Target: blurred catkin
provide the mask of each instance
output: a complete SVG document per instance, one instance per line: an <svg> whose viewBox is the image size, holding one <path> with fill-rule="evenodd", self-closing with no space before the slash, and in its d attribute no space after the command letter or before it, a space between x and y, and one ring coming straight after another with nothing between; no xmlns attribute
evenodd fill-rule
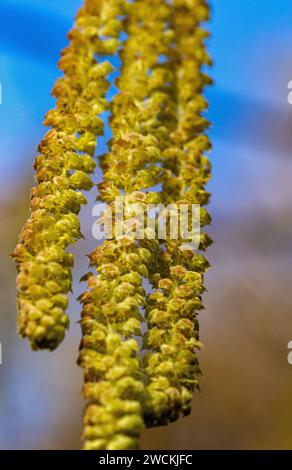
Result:
<svg viewBox="0 0 292 470"><path fill-rule="evenodd" d="M37 185L31 191L31 215L22 230L19 242L13 254L18 273L17 280L19 313L18 322L20 335L29 339L33 349L55 349L62 340L70 321L65 311L68 303L68 292L71 288L71 271L74 256L66 251L67 247L81 237L78 214L82 205L86 203L86 199L81 191L90 189L93 184L89 175L94 171L95 165L93 158L95 150L97 136L103 135L103 120L98 116L109 107L105 97L109 84L107 77L112 70L109 60L99 60L96 56L109 56L115 53L120 45L119 36L126 4L123 0L86 0L84 6L78 13L75 26L68 35L71 44L62 52L59 68L64 72L64 76L55 83L52 93L57 99L56 108L48 112L44 124L53 127L45 136L38 149L39 153L34 163Z"/></svg>

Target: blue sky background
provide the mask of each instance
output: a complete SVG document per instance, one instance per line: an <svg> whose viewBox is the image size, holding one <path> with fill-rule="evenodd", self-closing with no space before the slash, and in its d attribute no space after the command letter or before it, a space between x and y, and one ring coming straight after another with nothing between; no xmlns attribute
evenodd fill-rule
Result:
<svg viewBox="0 0 292 470"><path fill-rule="evenodd" d="M217 84L207 92L210 103L209 116L213 124L211 134L215 147L213 154L214 176L212 188L221 188L227 178L229 184L235 180L241 158L234 162L228 156L229 151L224 147L235 140L238 146L247 146L257 140L256 129L248 127L249 117L259 113L259 120L276 109L287 111L287 83L292 77L292 64L290 49L292 38L292 3L273 0L221 0L212 2L213 10L211 26L212 36L209 45L210 53L214 59L215 65L211 72ZM41 124L46 111L54 105L54 101L50 94L54 81L60 74L56 65L62 48L67 44L66 35L72 24L77 9L81 2L77 0L2 0L0 22L0 80L2 84L3 103L0 107L0 168L1 186L0 195L7 198L8 188L13 178L22 178L24 174L30 174L36 147L44 132ZM242 199L242 194L233 187L235 200ZM259 143L264 145L264 135ZM243 128L247 125L246 135Z"/></svg>
<svg viewBox="0 0 292 470"><path fill-rule="evenodd" d="M191 447L193 438L199 448L233 446L243 448L249 437L258 446L269 445L263 429L258 429L257 424L263 422L277 430L277 419L285 421L286 409L281 407L286 395L291 398L291 381L281 382L285 374L292 377L291 369L283 372L287 342L286 333L292 331L290 289L285 283L292 280L287 260L291 259L292 143L292 109L287 102L287 84L292 78L292 1L274 0L213 0L209 50L215 62L211 72L216 84L206 92L211 106L208 115L213 125L210 132L214 147L211 157L213 163L212 198L211 211L214 218L212 232L217 242L209 252L214 268L208 276L207 312L202 318L203 338L208 346L203 356L207 381L193 419L199 422L199 438L193 431L191 418L169 431L164 429L157 432L154 446L161 442L177 449L181 439ZM18 189L26 184L24 207L29 207L29 189L33 182L33 163L37 146L45 131L42 124L45 113L54 106L54 99L49 95L55 80L60 74L56 66L62 49L67 43L66 35L73 22L80 0L1 0L0 21L0 81L2 85L2 102L0 109L0 194L3 206L8 208ZM0 448L62 448L65 422L67 424L65 446L79 446L82 402L78 399L81 386L81 373L74 363L80 335L78 321L80 307L74 300L84 287L79 285L78 280L87 269L87 260L84 256L96 243L90 239L92 220L90 205L82 211L83 231L90 241L78 244L73 301L70 307L72 314L72 328L61 348L52 355L31 353L26 342L15 339L15 270L6 253L0 259L0 278L4 294L2 302L4 315L0 316L0 341L4 342L4 363L0 368ZM11 252L17 235L5 231L15 215L7 210L0 227ZM252 290L255 284L265 298L263 318ZM242 399L237 386L245 387L252 376L256 396L249 390ZM275 333L275 323L280 347L275 351L270 345ZM275 377L275 383L282 384L281 394L271 386L270 377ZM234 351L239 345L244 351L235 362ZM267 375L262 378L256 359L262 363ZM277 446L284 445L279 423ZM274 291L278 302L272 310L273 300L267 296ZM244 287L242 301L237 301L235 293ZM234 362L233 375L223 367ZM27 215L22 214L18 220L17 232ZM271 368L279 351L278 367ZM252 336L251 328L259 333L256 341ZM96 194L93 188L90 198L92 205ZM231 396L226 393L228 381ZM271 437L271 446L275 445L275 439ZM279 302L286 300L287 308ZM239 311L245 304L247 311ZM230 407L230 415L223 410ZM279 408L275 409L276 396ZM266 328L265 336L260 334ZM249 356L249 370L246 365Z"/></svg>

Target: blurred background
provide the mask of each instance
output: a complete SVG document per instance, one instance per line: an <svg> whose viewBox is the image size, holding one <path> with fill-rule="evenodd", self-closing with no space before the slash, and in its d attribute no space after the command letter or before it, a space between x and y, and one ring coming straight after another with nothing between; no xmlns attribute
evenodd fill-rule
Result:
<svg viewBox="0 0 292 470"><path fill-rule="evenodd" d="M211 39L208 46L215 63L212 73L217 85L207 91L210 106L209 117L213 124L211 135L214 146L212 154L213 178L209 188L213 195L210 209L214 219L211 232L216 242L207 254L213 266L207 275L206 310L200 314L201 336L206 348L200 354L200 361L204 374L201 381L202 392L194 397L192 415L169 426L143 432L142 449L292 449L292 366L288 362L288 343L292 338L292 301L291 292L292 258L292 106L288 104L288 82L292 80L292 2L274 0L212 0ZM79 449L82 424L82 372L75 363L80 337L78 321L80 308L75 300L84 287L78 283L80 276L87 271L87 259L83 256L94 248L95 243L91 235L92 218L91 211L97 189L91 191L88 207L82 211L82 230L89 240L78 243L74 250L76 254L74 295L70 301L71 329L61 347L54 353L32 353L27 343L16 337L16 308L15 267L9 256L15 245L19 231L29 212L29 192L33 182L32 166L37 146L45 131L41 124L46 111L55 105L49 91L60 74L56 66L61 50L67 43L66 36L82 0L1 0L0 31L0 80L2 87L2 103L0 107L0 209L1 213L0 310L0 340L2 344L2 364L0 368L0 449Z"/></svg>

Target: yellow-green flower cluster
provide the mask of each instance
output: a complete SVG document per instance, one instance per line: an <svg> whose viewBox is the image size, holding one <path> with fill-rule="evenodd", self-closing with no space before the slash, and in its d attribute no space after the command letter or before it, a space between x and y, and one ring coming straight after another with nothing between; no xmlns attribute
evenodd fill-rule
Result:
<svg viewBox="0 0 292 470"><path fill-rule="evenodd" d="M167 240L165 250L162 246L162 254L168 266L166 277L157 283L158 290L149 295L146 310L148 329L144 337L144 346L152 351L145 356L145 370L149 383L147 388L150 395L150 405L146 410L146 421L148 425L164 424L190 412L190 408L193 390L198 387L197 377L200 371L195 350L201 347L199 340L199 325L196 317L199 310L203 308L201 296L204 290L204 279L203 275L209 264L203 256L191 250L182 249L184 240L181 234L178 240ZM173 9L172 22L175 35L175 51L173 56L175 61L177 104L177 128L169 137L169 148L166 152L165 166L173 172L165 181L163 189L163 201L169 204L199 204L203 206L208 202L209 196L204 187L210 176L210 162L203 152L210 149L210 142L203 132L208 126L208 121L201 115L208 105L201 94L206 84L210 84L210 78L202 72L202 66L211 62L206 53L204 43L207 33L199 28L199 23L208 19L209 9L203 0L173 0ZM212 241L206 233L201 233L199 249L205 250ZM210 217L207 211L201 206L201 227L210 223Z"/></svg>
<svg viewBox="0 0 292 470"><path fill-rule="evenodd" d="M145 306L146 294L142 286L143 278L150 279L153 271L158 272L159 254L159 241L136 240L126 237L119 239L108 240L91 255L91 264L96 268L97 274L91 273L87 276L90 290L80 297L83 304L82 321L83 340L79 362L85 370L85 381L84 394L88 401L84 417L84 449L103 449L112 450L137 448L141 430L144 425L144 414L148 401L139 354L139 345L136 337L141 335L141 324L143 320L141 309ZM160 202L160 195L151 188L163 181L167 172L161 168L162 152L166 146L170 129L175 130L175 106L172 95L174 74L169 68L169 64L160 59L170 51L173 33L169 27L171 8L162 0L139 0L131 5L127 30L128 37L122 52L122 73L117 84L120 91L113 100L111 124L113 138L110 144L110 152L100 160L104 173L104 181L99 185L100 199L111 204L117 196L124 196L125 214L129 204L138 203L146 209L147 204Z"/></svg>
<svg viewBox="0 0 292 470"><path fill-rule="evenodd" d="M124 211L123 236L117 236L119 227L115 226L111 238L105 241L89 256L92 271L83 276L89 288L80 296L82 337L78 362L84 370L84 448L88 450L114 450L137 449L143 427L165 424L189 413L193 391L198 387L199 366L196 351L201 348L197 315L203 307L204 274L209 265L203 255L185 247L185 238L182 231L175 241L169 236L164 240L158 239L154 229L142 224L143 237L135 238L131 228L141 220L132 208L137 203L142 210L144 222L149 203L177 206L199 204L201 228L212 221L205 207L210 199L205 187L210 177L210 162L205 154L211 146L206 133L209 124L203 114L208 105L202 95L205 87L212 82L202 69L211 63L204 45L208 35L199 25L209 17L209 8L206 0L86 0L77 16L75 26L69 34L70 44L63 52L59 65L65 75L55 83L53 94L57 99L56 108L48 112L44 123L52 128L41 142L35 164L37 186L31 192L31 215L22 230L19 243L13 253L18 273L19 333L30 340L33 349L55 349L62 340L70 322L66 312L71 284L73 255L67 252L68 246L81 237L78 214L86 199L82 191L91 189L97 137L103 135L102 112L111 109L110 124L113 136L109 144L109 152L99 159L104 179L99 185L99 199L109 205L117 223L119 216L115 198L120 198ZM108 57L121 50L121 74L117 81L118 92L109 106L106 97L110 85L109 76L113 69ZM212 241L207 233L201 231L198 250L206 250ZM103 214L98 223L104 225L107 215ZM123 33L126 38L121 49Z"/></svg>
<svg viewBox="0 0 292 470"><path fill-rule="evenodd" d="M31 190L31 215L22 230L19 242L13 254L17 267L18 274L17 279L19 314L18 319L20 335L29 339L33 349L55 349L63 338L70 319L65 312L68 304L67 294L71 287L71 270L73 263L73 255L66 252L66 248L81 236L78 214L82 205L86 203L86 199L81 190L89 190L93 184L89 175L96 167L93 159L97 136L103 135L103 122L99 115L109 108L105 96L110 84L106 78L113 68L108 61L98 61L97 56L111 55L117 51L120 43L119 36L122 29L122 18L126 11L127 2L120 0L86 0L84 6L78 13L75 26L69 34L70 45L63 51L59 66L65 75L55 83L53 94L57 99L56 108L47 114L44 124L52 127L39 146L39 154L35 161L35 165L37 186Z"/></svg>
<svg viewBox="0 0 292 470"><path fill-rule="evenodd" d="M141 417L144 388L141 379L141 366L137 356L138 344L131 336L141 334L140 330L141 314L139 308L144 305L144 291L141 284L141 274L145 274L145 265L142 260L142 255L135 252L133 241L127 240L122 241L118 244L109 240L102 246L97 248L90 258L91 263L99 273L98 277L91 273L87 275L87 280L90 290L81 296L83 307L81 320L83 336L79 358L79 364L85 369L85 377L84 396L88 401L84 418L84 431L85 449L106 449L115 450L136 448L138 444L138 438L144 422Z"/></svg>

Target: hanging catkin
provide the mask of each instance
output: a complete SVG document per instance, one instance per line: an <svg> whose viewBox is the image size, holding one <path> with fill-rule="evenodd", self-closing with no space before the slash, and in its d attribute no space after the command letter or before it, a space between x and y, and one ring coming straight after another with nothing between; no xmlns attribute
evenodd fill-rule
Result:
<svg viewBox="0 0 292 470"><path fill-rule="evenodd" d="M67 294L71 287L71 271L74 256L66 251L67 247L82 236L78 216L81 206L87 202L81 190L89 190L93 184L89 175L96 167L93 159L97 136L103 135L103 123L99 115L109 107L105 97L109 84L106 78L112 70L112 66L107 60L99 61L96 56L107 56L116 52L120 44L119 34L122 29L121 15L125 15L127 3L122 0L86 0L84 7L78 13L75 26L69 34L70 45L63 51L59 66L65 76L57 81L52 93L57 99L56 108L47 114L44 124L53 128L46 134L38 149L39 153L34 163L37 185L31 191L31 215L22 230L19 242L13 254L17 267L18 274L17 279L19 315L18 322L20 335L29 339L33 349L55 349L63 339L69 320L66 311L68 300Z"/></svg>
<svg viewBox="0 0 292 470"><path fill-rule="evenodd" d="M84 396L88 401L84 418L84 431L85 449L134 449L138 447L139 434L144 425L143 415L147 398L143 380L143 372L139 357L139 346L135 336L141 336L141 324L143 320L141 309L145 306L146 294L142 286L143 278L150 279L150 267L159 263L158 241L136 240L126 236L118 240L107 240L93 252L90 259L98 274L88 273L87 280L90 290L80 297L83 304L82 325L83 337L79 362L85 370ZM174 129L175 109L170 98L173 89L166 84L173 79L163 56L168 52L174 34L169 28L170 8L163 0L139 0L132 5L127 29L128 38L121 54L123 65L121 75L117 84L120 91L113 100L111 124L113 138L110 144L110 152L100 160L104 173L104 180L99 186L101 200L110 204L113 209L115 197L123 195L125 218L130 204L138 203L145 211L147 204L160 202L160 194L150 188L163 181L165 172L161 169L162 149L166 144L169 132L169 121Z"/></svg>
<svg viewBox="0 0 292 470"><path fill-rule="evenodd" d="M156 283L158 290L148 296L146 312L148 329L144 336L144 345L150 352L145 357L145 369L148 382L147 390L150 399L145 418L148 426L162 424L175 420L181 414L189 414L193 390L198 387L197 377L200 372L195 349L201 347L197 317L198 311L203 308L201 296L204 291L204 280L203 273L210 266L203 256L189 249L183 250L184 241L181 234L176 241L168 238L161 248L161 260L165 260L162 268L167 275ZM166 204L185 205L199 204L203 206L208 202L209 196L204 187L210 176L210 164L203 152L210 149L210 143L204 132L209 122L201 115L208 105L202 94L204 87L211 82L208 76L202 72L202 65L211 64L203 43L208 34L199 27L200 22L208 19L209 11L207 4L201 0L172 0L172 22L175 35L173 49L173 62L176 77L177 129L169 135L169 146L164 153L164 165L172 171L164 181L162 200ZM210 236L201 232L199 248L204 251L211 242ZM201 227L210 223L210 217L207 211L201 207L200 211Z"/></svg>
<svg viewBox="0 0 292 470"><path fill-rule="evenodd" d="M57 99L56 108L46 115L45 124L52 127L39 146L39 153L34 164L37 184L31 192L31 215L22 230L19 242L13 254L17 267L17 277L20 335L29 339L33 349L55 349L63 339L69 322L66 312L71 284L73 255L67 252L68 246L82 237L78 214L86 199L82 192L94 186L90 175L95 169L94 154L98 137L104 134L102 115L108 109L111 113L110 123L112 134L108 152L99 159L104 178L99 185L99 200L111 209L114 223L111 236L97 247L89 257L92 270L83 277L89 288L79 297L82 304L81 320L82 336L78 363L84 370L84 450L115 450L138 449L141 429L167 423L189 413L193 391L198 387L199 366L196 351L201 348L197 315L203 307L204 274L210 264L199 251L204 251L213 242L208 234L201 230L197 250L186 248L185 234L180 232L175 240L168 234L164 240L157 233L158 222L148 226L149 205L171 206L178 210L187 205L190 216L194 205L199 205L201 229L212 221L205 207L210 196L205 187L210 177L210 162L205 154L211 147L206 131L209 124L204 115L207 103L203 96L205 86L212 82L202 69L211 62L206 52L205 41L208 35L199 25L209 18L208 2L200 0L86 0L78 14L75 26L69 34L70 45L63 51L59 66L65 75L54 85L53 94ZM113 59L119 54L122 62L121 73L117 81L118 92L108 104L108 94ZM101 227L106 224L109 214L106 210L97 223ZM192 224L187 221L188 232ZM167 227L172 222L168 216Z"/></svg>

